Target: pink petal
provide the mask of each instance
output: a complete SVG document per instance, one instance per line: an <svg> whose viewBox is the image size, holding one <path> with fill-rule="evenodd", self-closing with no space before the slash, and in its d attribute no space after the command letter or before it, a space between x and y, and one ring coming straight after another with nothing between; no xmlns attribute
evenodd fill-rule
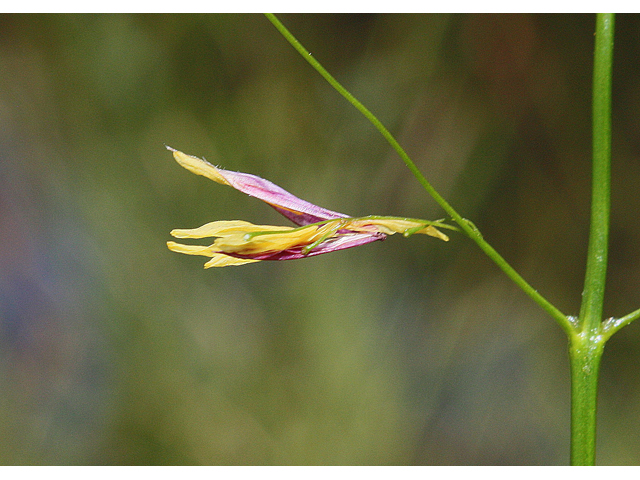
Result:
<svg viewBox="0 0 640 480"><path fill-rule="evenodd" d="M273 183L260 177L250 174L235 172L219 169L220 173L229 183L233 187L246 194L257 198L269 204L280 213L296 224L301 226L330 219L347 217L347 215L320 207L295 196Z"/></svg>
<svg viewBox="0 0 640 480"><path fill-rule="evenodd" d="M225 170L214 166L205 160L197 157L189 156L172 148L167 146L167 149L173 152L174 156L179 163L195 173L206 176L220 183L220 177L229 185L242 192L266 202L280 213L296 224L302 226L330 219L349 217L347 215L320 207L297 197L271 182L255 175ZM181 160L181 156L186 156L187 166Z"/></svg>

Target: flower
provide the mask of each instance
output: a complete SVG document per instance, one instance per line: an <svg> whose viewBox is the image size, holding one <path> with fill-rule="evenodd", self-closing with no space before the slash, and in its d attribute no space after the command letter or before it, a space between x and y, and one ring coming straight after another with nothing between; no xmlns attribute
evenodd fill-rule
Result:
<svg viewBox="0 0 640 480"><path fill-rule="evenodd" d="M179 239L188 238L197 239L215 237L215 241L209 246L187 245L170 241L166 243L170 250L180 253L210 257L204 268L245 264L265 260L287 260L307 257L353 247L384 239L389 235L400 233L407 236L417 233L426 234L448 242L448 237L435 227L454 229L438 221L432 222L424 220L382 216L352 217L317 206L295 196L269 181L250 174L228 171L214 166L205 160L185 154L167 146L180 165L192 172L206 177L218 183L231 186L244 193L264 201L293 222L297 227L257 225L244 221L215 221L194 229L178 229L171 231L171 235Z"/></svg>

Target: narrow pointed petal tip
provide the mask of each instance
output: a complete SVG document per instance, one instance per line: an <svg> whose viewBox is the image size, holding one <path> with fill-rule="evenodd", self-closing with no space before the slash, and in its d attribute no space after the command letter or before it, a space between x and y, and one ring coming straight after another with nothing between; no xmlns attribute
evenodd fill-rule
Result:
<svg viewBox="0 0 640 480"><path fill-rule="evenodd" d="M230 184L221 173L222 170L214 166L207 161L194 156L191 156L183 153L170 147L166 148L173 153L174 158L180 165L193 173L203 176L221 184L230 185Z"/></svg>
<svg viewBox="0 0 640 480"><path fill-rule="evenodd" d="M204 264L204 268L206 269L214 267L237 266L243 265L245 264L258 262L261 260L242 258L238 258L222 254L217 254Z"/></svg>
<svg viewBox="0 0 640 480"><path fill-rule="evenodd" d="M449 241L449 237L445 234L436 228L431 225L430 225L423 229L415 233L423 233L442 240L447 242Z"/></svg>

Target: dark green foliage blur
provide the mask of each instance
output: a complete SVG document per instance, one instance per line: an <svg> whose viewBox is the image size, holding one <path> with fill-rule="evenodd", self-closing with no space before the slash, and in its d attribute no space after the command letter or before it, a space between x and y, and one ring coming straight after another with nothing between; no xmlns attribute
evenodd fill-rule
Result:
<svg viewBox="0 0 640 480"><path fill-rule="evenodd" d="M0 464L567 464L569 451L569 377L565 340L560 329L463 236L454 233L449 244L423 236L400 238L303 260L203 270L204 258L174 254L165 247L171 228L192 228L217 219L287 225L287 221L265 204L179 168L164 144L227 168L261 175L303 198L333 210L359 216L374 214L438 219L444 216L377 132L312 70L261 15L2 15L0 19ZM383 121L438 190L543 294L567 314L578 313L587 243L590 181L590 101L594 15L281 15L281 20L331 73ZM613 219L606 316L620 316L640 306L640 16L620 15L618 19L614 71ZM637 464L640 460L640 325L635 323L611 339L602 364L598 463Z"/></svg>

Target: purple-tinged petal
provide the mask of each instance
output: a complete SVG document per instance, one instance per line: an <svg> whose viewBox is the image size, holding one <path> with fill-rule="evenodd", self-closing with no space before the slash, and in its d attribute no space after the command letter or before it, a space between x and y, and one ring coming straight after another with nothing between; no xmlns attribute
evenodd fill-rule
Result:
<svg viewBox="0 0 640 480"><path fill-rule="evenodd" d="M166 148L172 152L175 159L179 164L192 172L206 177L218 183L228 185L246 194L259 199L267 203L284 216L296 224L302 226L335 218L345 218L347 215L320 207L297 197L271 182L255 175L225 170L214 166L205 160L185 154L170 147Z"/></svg>

